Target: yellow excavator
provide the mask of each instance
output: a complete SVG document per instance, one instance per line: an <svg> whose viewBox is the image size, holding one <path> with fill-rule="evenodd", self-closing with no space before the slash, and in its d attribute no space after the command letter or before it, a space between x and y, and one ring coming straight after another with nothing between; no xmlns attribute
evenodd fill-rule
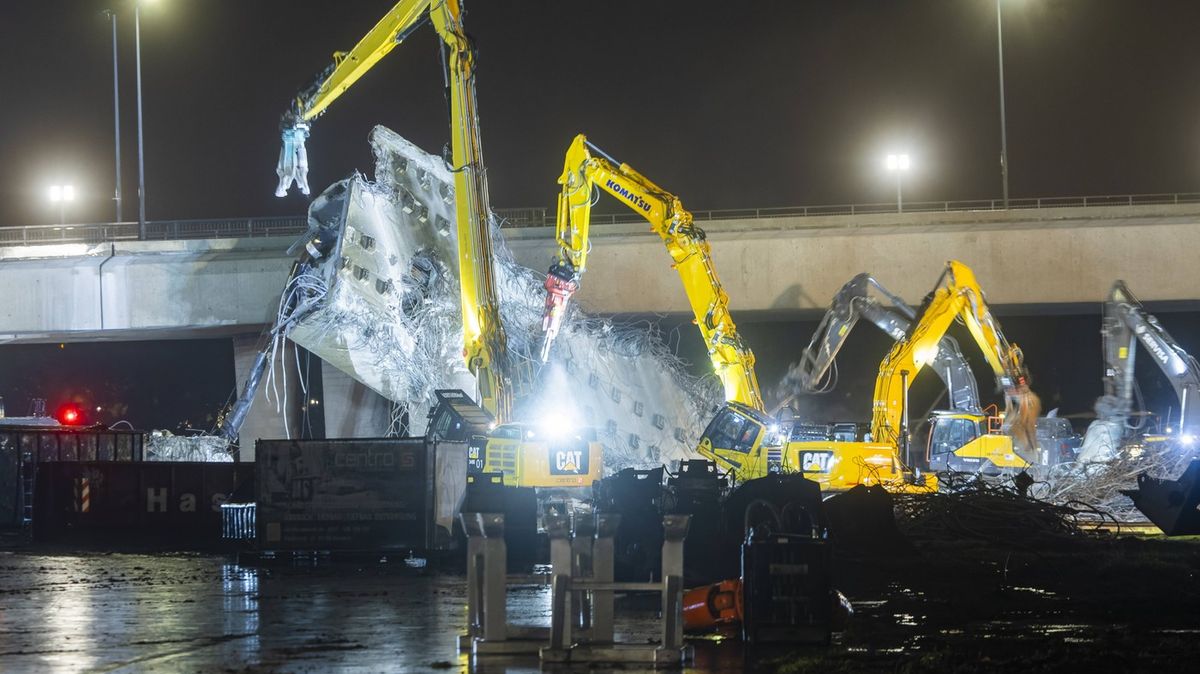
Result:
<svg viewBox="0 0 1200 674"><path fill-rule="evenodd" d="M464 28L461 0L401 0L348 52L335 52L333 64L293 101L281 120L283 146L276 172L280 179L276 194L282 197L293 182L307 195L307 152L304 145L314 121L343 93L426 20L431 22L446 51L447 85L450 105L451 167L455 182L455 201L465 362L478 384L480 406L493 418L495 429L487 436L482 470L503 472L506 485L538 487L581 487L599 478L602 466L600 444L591 438L541 433L512 422L512 393L508 373L506 339L501 320L494 276L494 260L489 219L491 212L481 145L475 86L475 50Z"/></svg>
<svg viewBox="0 0 1200 674"><path fill-rule="evenodd" d="M716 272L708 240L679 199L595 146L583 134L576 136L566 153L558 202L556 236L560 251L546 278L543 357L548 354L584 272L590 245L590 215L595 187L604 190L646 219L665 245L686 292L693 316L707 347L714 371L724 387L725 405L707 425L696 451L730 473L739 482L779 472L799 472L803 467L798 461L809 455L786 450L781 425L766 412L755 371L753 353L743 341L729 313L729 299ZM882 483L897 490L911 488L913 483L897 459L896 447L884 444L865 446L849 445L839 451L838 461L824 462L820 471L813 468L815 459L809 456L809 473L826 490L842 490L858 484Z"/></svg>
<svg viewBox="0 0 1200 674"><path fill-rule="evenodd" d="M976 380L956 340L948 334L943 334L928 368L943 380L950 399L950 409L934 411L930 420L928 452L929 468L934 471L975 472L992 473L1010 469L1024 469L1028 464L1012 449L1012 438L1004 434L1005 424L995 405L983 406L980 401ZM785 404L799 396L828 392L837 381L835 360L850 332L862 317L899 342L908 338L917 319L917 311L866 273L856 275L836 293L825 316L800 360L790 368L776 391ZM1065 442L1060 426L1065 420L1047 418L1038 422L1038 463L1051 465L1063 459L1060 449ZM793 425L789 440L797 441L804 436L847 435L853 440L862 431L857 424L800 424ZM872 297L871 288L876 290L891 306Z"/></svg>
<svg viewBox="0 0 1200 674"><path fill-rule="evenodd" d="M989 429L987 416L971 412L950 412L934 417L930 432L931 464L938 468L937 460L952 464L955 470L977 470L989 465L1001 469L1023 469L1036 459L1036 421L1040 411L1040 401L1030 388L1021 350L1006 340L970 268L958 261L949 261L933 292L929 295L905 338L897 342L882 361L876 381L869 441L836 442L814 441L788 443L785 462L807 472L836 471L836 465L862 448L891 451L898 461L902 455L911 463L908 392L912 380L921 370L938 359L940 341L956 319L962 321L982 351L1006 397L1003 424Z"/></svg>

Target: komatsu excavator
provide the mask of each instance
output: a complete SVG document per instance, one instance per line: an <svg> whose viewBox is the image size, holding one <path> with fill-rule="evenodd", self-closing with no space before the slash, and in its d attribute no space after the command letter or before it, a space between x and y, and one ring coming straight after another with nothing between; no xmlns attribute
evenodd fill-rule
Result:
<svg viewBox="0 0 1200 674"><path fill-rule="evenodd" d="M491 213L476 102L474 47L464 30L462 0L401 0L348 52L335 52L333 64L296 98L282 118L283 147L277 171L280 181L276 195L283 195L293 181L306 193L307 154L304 146L313 122L341 95L381 59L427 20L431 22L445 49L451 138L450 169L453 173L465 362L478 384L480 406L492 416L502 436L488 437L483 470L501 469L506 484L537 487L586 487L601 475L600 444L591 439L571 440L568 450L543 441L526 441L534 435L510 423L513 398L508 375L506 337L501 321L494 275L494 259L490 226Z"/></svg>
<svg viewBox="0 0 1200 674"><path fill-rule="evenodd" d="M1080 460L1110 458L1128 436L1141 430L1140 425L1131 423L1136 391L1134 375L1137 346L1139 342L1170 382L1179 400L1178 422L1166 438L1185 448L1194 448L1200 435L1200 366L1195 358L1186 352L1162 326L1156 317L1146 312L1142 304L1122 280L1118 280L1113 285L1103 307L1102 337L1105 362L1104 393L1097 401L1095 407L1098 417L1085 435Z"/></svg>
<svg viewBox="0 0 1200 674"><path fill-rule="evenodd" d="M590 215L596 187L604 190L646 219L663 241L682 282L697 325L706 345L715 373L722 383L726 403L703 431L697 450L741 482L779 472L802 470L800 464L787 465L781 425L766 412L755 370L753 353L743 341L729 313L729 299L716 271L707 237L677 197L664 190L627 165L604 153L581 134L575 137L566 154L558 203L556 235L560 253L547 274L543 354L548 354L574 293L578 290L590 247ZM810 475L826 490L845 490L857 484L883 483L898 490L912 486L897 459L894 446L848 447L839 460Z"/></svg>

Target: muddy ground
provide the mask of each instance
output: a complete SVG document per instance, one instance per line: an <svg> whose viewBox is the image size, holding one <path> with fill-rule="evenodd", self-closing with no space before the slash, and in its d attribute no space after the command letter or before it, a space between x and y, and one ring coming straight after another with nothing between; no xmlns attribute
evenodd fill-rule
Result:
<svg viewBox="0 0 1200 674"><path fill-rule="evenodd" d="M443 671L538 672L536 659L473 662L456 651L456 638L465 623L463 580L458 575L413 571L397 560L300 568L250 568L224 556L181 554L129 554L49 550L7 544L0 551L0 672L326 672ZM854 671L936 672L947 671L1195 671L1200 643L1200 541L1123 537L1100 540L1063 541L1030 549L981 543L925 543L837 555L837 584L854 603L857 615L831 646L746 654L735 640L696 639L695 671L849 672ZM549 589L533 578L510 597L510 615L516 623L548 623ZM622 601L617 610L629 616L618 626L624 638L643 640L655 634L654 610L651 604Z"/></svg>

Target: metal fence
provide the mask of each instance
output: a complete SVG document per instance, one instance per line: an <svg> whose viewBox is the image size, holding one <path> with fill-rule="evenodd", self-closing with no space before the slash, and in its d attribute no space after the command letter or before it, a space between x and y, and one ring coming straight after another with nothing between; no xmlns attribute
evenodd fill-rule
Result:
<svg viewBox="0 0 1200 674"><path fill-rule="evenodd" d="M307 230L307 215L274 217L153 221L146 222L146 240L174 240L228 238L246 238L299 235ZM90 244L138 240L138 223L134 222L56 225L37 225L13 227L0 227L0 246L76 243Z"/></svg>
<svg viewBox="0 0 1200 674"><path fill-rule="evenodd" d="M1162 205L1200 203L1200 193L1171 193L1165 194L1109 195L1010 199L1007 209L1002 199L953 201L903 202L903 213L994 211L1115 206ZM696 221L728 220L875 214L895 213L898 205L894 202L826 205L690 211ZM504 219L503 227L547 227L555 225L556 211L545 208L525 208L521 209L499 209L495 212ZM633 212L597 213L593 210L591 224L613 224L645 221L643 217Z"/></svg>
<svg viewBox="0 0 1200 674"><path fill-rule="evenodd" d="M1138 206L1200 203L1200 193L1172 193L1167 194L1111 195L1010 199L1007 210L1000 199L981 200L904 202L904 213L961 212L1116 206ZM146 222L147 240L171 240L295 236L307 231L307 215L271 217L154 221ZM0 227L0 246L13 246L64 243L81 243L90 244L138 240L138 226L136 222ZM695 220L701 221L895 213L896 202L691 211ZM508 208L495 210L504 228L554 227L555 211L547 208ZM615 224L643 221L640 215L630 212L592 213L592 224Z"/></svg>

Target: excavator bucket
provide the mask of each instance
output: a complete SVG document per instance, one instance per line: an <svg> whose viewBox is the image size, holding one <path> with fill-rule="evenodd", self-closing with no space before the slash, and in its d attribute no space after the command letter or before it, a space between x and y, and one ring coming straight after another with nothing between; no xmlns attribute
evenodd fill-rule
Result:
<svg viewBox="0 0 1200 674"><path fill-rule="evenodd" d="M1032 390L1024 386L1009 396L1009 413L1013 415L1010 420L1009 431L1021 453L1028 456L1036 455L1036 449L1038 445L1036 431L1037 420L1041 414L1042 407L1040 399Z"/></svg>
<svg viewBox="0 0 1200 674"><path fill-rule="evenodd" d="M1178 480L1155 479L1142 472L1137 478L1138 490L1121 490L1147 518L1168 536L1200 535L1200 460L1193 460Z"/></svg>

